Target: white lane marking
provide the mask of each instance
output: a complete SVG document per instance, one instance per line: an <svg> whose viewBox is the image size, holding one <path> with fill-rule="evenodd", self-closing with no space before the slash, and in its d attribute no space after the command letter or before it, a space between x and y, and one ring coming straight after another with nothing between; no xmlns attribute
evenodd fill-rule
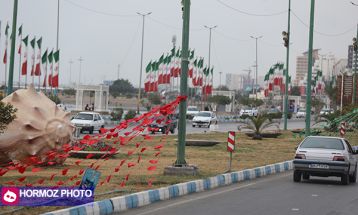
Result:
<svg viewBox="0 0 358 215"><path fill-rule="evenodd" d="M290 210L295 211L299 211L299 208L293 208Z"/></svg>
<svg viewBox="0 0 358 215"><path fill-rule="evenodd" d="M135 214L138 215L143 215L151 213L164 209L184 204L190 202L207 198L214 196L219 195L226 192L229 192L242 189L250 186L264 182L266 182L281 178L286 177L291 174L284 174L284 175L260 181L253 183L251 183L237 187L229 189L228 189L218 192L212 194L208 194L200 197L193 198L186 200L184 200L174 203L161 207L150 210L141 213Z"/></svg>
<svg viewBox="0 0 358 215"><path fill-rule="evenodd" d="M320 195L316 194L312 194L312 197L318 197Z"/></svg>

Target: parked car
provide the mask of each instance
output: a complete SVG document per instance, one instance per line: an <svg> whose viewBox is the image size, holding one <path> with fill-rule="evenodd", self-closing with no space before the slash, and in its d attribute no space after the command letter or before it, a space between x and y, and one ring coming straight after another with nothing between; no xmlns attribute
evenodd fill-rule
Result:
<svg viewBox="0 0 358 215"><path fill-rule="evenodd" d="M343 138L335 137L313 136L309 136L303 140L297 148L293 164L294 173L293 178L294 182L301 182L301 175L303 179L308 180L310 176L318 176L322 177L335 176L341 177L341 183L345 185L347 184L356 182L357 168L357 161L354 154L357 154L357 150L353 150L348 141Z"/></svg>
<svg viewBox="0 0 358 215"><path fill-rule="evenodd" d="M305 118L306 116L306 110L304 109L300 109L296 114L296 118Z"/></svg>
<svg viewBox="0 0 358 215"><path fill-rule="evenodd" d="M176 127L177 129L177 120L175 116L176 115L170 115L172 116L168 116L167 120L164 120L160 122L156 121L152 123L148 126L148 131L153 134L157 133L155 132L160 132L164 134L168 133L170 131L173 135L175 132Z"/></svg>
<svg viewBox="0 0 358 215"><path fill-rule="evenodd" d="M257 109L243 108L242 110L241 108L240 114L239 112L240 117L245 115L250 116L256 116L258 115L258 111Z"/></svg>
<svg viewBox="0 0 358 215"><path fill-rule="evenodd" d="M320 112L321 117L322 115L326 115L334 113L334 110L330 109L322 109Z"/></svg>
<svg viewBox="0 0 358 215"><path fill-rule="evenodd" d="M210 111L202 111L195 115L192 121L192 127L196 127L196 126L200 127L205 126L209 128L211 124L217 124L217 119L216 114Z"/></svg>
<svg viewBox="0 0 358 215"><path fill-rule="evenodd" d="M104 119L102 117L99 113L93 112L81 112L79 113L71 119L71 123L76 127L79 127L80 129L80 133L83 133L83 131L87 131L91 134L93 134L94 131L99 131L100 133L100 128L103 128L105 123Z"/></svg>
<svg viewBox="0 0 358 215"><path fill-rule="evenodd" d="M197 106L188 106L187 109L187 118L192 119L195 115L199 113L199 110Z"/></svg>

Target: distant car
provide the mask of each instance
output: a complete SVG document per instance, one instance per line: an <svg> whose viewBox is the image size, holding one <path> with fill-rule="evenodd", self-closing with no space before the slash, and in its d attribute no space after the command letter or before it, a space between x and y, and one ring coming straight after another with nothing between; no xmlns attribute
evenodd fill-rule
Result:
<svg viewBox="0 0 358 215"><path fill-rule="evenodd" d="M256 116L258 115L258 111L259 110L255 109L244 108L243 110L242 108L239 114L241 116L247 115L248 116Z"/></svg>
<svg viewBox="0 0 358 215"><path fill-rule="evenodd" d="M321 116L330 114L334 113L334 110L330 109L322 109L320 112L320 114Z"/></svg>
<svg viewBox="0 0 358 215"><path fill-rule="evenodd" d="M294 182L301 182L301 175L303 179L308 180L310 176L318 176L322 177L335 176L341 177L341 183L345 185L347 184L356 182L357 168L357 161L354 154L357 154L357 150L353 150L348 141L343 138L335 137L313 136L309 136L303 140L297 148L293 164L294 173L293 174L293 178Z"/></svg>
<svg viewBox="0 0 358 215"><path fill-rule="evenodd" d="M217 119L216 114L210 111L202 111L195 115L192 121L192 127L196 127L196 126L200 127L204 126L209 128L211 124L217 124Z"/></svg>
<svg viewBox="0 0 358 215"><path fill-rule="evenodd" d="M192 119L195 115L199 113L199 110L197 106L188 106L187 111L187 118Z"/></svg>
<svg viewBox="0 0 358 215"><path fill-rule="evenodd" d="M306 110L304 109L300 109L296 114L296 118L305 118L306 116Z"/></svg>
<svg viewBox="0 0 358 215"><path fill-rule="evenodd" d="M157 132L161 132L161 133L165 134L169 132L171 132L173 135L175 132L176 127L177 129L177 120L175 116L176 115L172 115L168 117L167 120L164 120L160 122L155 121L149 125L147 130L151 133L154 134Z"/></svg>
<svg viewBox="0 0 358 215"><path fill-rule="evenodd" d="M81 112L72 118L71 122L75 127L79 127L80 129L80 133L83 133L83 131L87 131L91 134L93 134L94 131L99 131L100 133L100 128L103 128L105 123L104 119L103 119L99 113L93 112Z"/></svg>

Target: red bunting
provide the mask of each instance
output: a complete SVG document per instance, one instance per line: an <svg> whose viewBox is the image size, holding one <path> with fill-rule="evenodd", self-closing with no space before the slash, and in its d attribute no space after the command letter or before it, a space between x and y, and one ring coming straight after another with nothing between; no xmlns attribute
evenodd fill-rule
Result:
<svg viewBox="0 0 358 215"><path fill-rule="evenodd" d="M109 183L109 181L110 181L112 176L110 175L106 178L106 182Z"/></svg>
<svg viewBox="0 0 358 215"><path fill-rule="evenodd" d="M128 181L129 179L129 174L127 174L125 178L125 181Z"/></svg>
<svg viewBox="0 0 358 215"><path fill-rule="evenodd" d="M87 159L89 159L93 157L95 155L91 153L87 155L86 158Z"/></svg>
<svg viewBox="0 0 358 215"><path fill-rule="evenodd" d="M158 160L150 160L148 161L152 164L157 164L158 162Z"/></svg>
<svg viewBox="0 0 358 215"><path fill-rule="evenodd" d="M22 177L16 180L20 181L18 182L23 182L26 178L26 176L24 176Z"/></svg>
<svg viewBox="0 0 358 215"><path fill-rule="evenodd" d="M82 175L84 173L84 169L81 169L78 174L78 175Z"/></svg>
<svg viewBox="0 0 358 215"><path fill-rule="evenodd" d="M75 184L76 186L80 185L81 181L82 180L78 180Z"/></svg>
<svg viewBox="0 0 358 215"><path fill-rule="evenodd" d="M120 185L120 187L124 187L125 185L125 181L122 181Z"/></svg>
<svg viewBox="0 0 358 215"><path fill-rule="evenodd" d="M122 159L119 166L122 166L125 162L127 160L124 159L123 161Z"/></svg>
<svg viewBox="0 0 358 215"><path fill-rule="evenodd" d="M25 172L26 168L26 166L19 166L18 168L18 172L22 174Z"/></svg>
<svg viewBox="0 0 358 215"><path fill-rule="evenodd" d="M32 168L32 172L36 173L37 172L41 171L43 169L39 168Z"/></svg>
<svg viewBox="0 0 358 215"><path fill-rule="evenodd" d="M115 168L115 172L117 172L121 169L118 167L117 167Z"/></svg>
<svg viewBox="0 0 358 215"><path fill-rule="evenodd" d="M137 161L138 164L141 160L141 155L139 155Z"/></svg>
<svg viewBox="0 0 358 215"><path fill-rule="evenodd" d="M4 183L10 185L14 186L16 184L12 181L8 181L10 182L6 182Z"/></svg>
<svg viewBox="0 0 358 215"><path fill-rule="evenodd" d="M149 166L148 169L148 171L152 171L156 170L156 166Z"/></svg>
<svg viewBox="0 0 358 215"><path fill-rule="evenodd" d="M161 153L162 152L157 152L156 154L155 152L155 157L159 156Z"/></svg>
<svg viewBox="0 0 358 215"><path fill-rule="evenodd" d="M136 143L136 148L140 148L138 147L142 144L140 143Z"/></svg>
<svg viewBox="0 0 358 215"><path fill-rule="evenodd" d="M74 146L72 150L75 151L79 151L83 149L80 147Z"/></svg>
<svg viewBox="0 0 358 215"><path fill-rule="evenodd" d="M143 152L148 148L144 147L143 147L140 152L142 153Z"/></svg>
<svg viewBox="0 0 358 215"><path fill-rule="evenodd" d="M88 140L92 137L91 136L87 134L87 136L86 134L83 138L84 140Z"/></svg>
<svg viewBox="0 0 358 215"><path fill-rule="evenodd" d="M65 183L62 181L58 181L56 184L59 186L63 185Z"/></svg>
<svg viewBox="0 0 358 215"><path fill-rule="evenodd" d="M79 165L81 162L81 160L78 160L74 163L77 165Z"/></svg>
<svg viewBox="0 0 358 215"><path fill-rule="evenodd" d="M128 151L127 155L129 156L133 154L134 152L134 150L130 151Z"/></svg>
<svg viewBox="0 0 358 215"><path fill-rule="evenodd" d="M62 175L66 175L69 169L70 168L67 168L62 170Z"/></svg>
<svg viewBox="0 0 358 215"><path fill-rule="evenodd" d="M131 162L128 163L128 168L130 168L136 165L135 163Z"/></svg>
<svg viewBox="0 0 358 215"><path fill-rule="evenodd" d="M55 178L53 177L57 174L52 174L50 178L50 182L51 181Z"/></svg>
<svg viewBox="0 0 358 215"><path fill-rule="evenodd" d="M39 184L43 184L45 180L46 179L40 179L36 182Z"/></svg>
<svg viewBox="0 0 358 215"><path fill-rule="evenodd" d="M155 146L154 149L159 149L163 147L163 144L162 144Z"/></svg>

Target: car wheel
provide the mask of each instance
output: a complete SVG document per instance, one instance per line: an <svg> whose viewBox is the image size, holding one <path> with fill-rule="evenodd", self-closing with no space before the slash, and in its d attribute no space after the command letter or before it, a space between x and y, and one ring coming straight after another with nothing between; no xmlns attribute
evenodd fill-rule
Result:
<svg viewBox="0 0 358 215"><path fill-rule="evenodd" d="M341 184L344 185L348 185L349 183L349 174L343 174L341 177Z"/></svg>
<svg viewBox="0 0 358 215"><path fill-rule="evenodd" d="M155 134L154 130L153 132L152 130L151 134Z"/></svg>
<svg viewBox="0 0 358 215"><path fill-rule="evenodd" d="M352 183L356 183L357 175L357 166L356 164L355 170L352 176L351 174L349 177L349 182Z"/></svg>
<svg viewBox="0 0 358 215"><path fill-rule="evenodd" d="M93 125L89 130L89 134L93 134L94 129Z"/></svg>
<svg viewBox="0 0 358 215"><path fill-rule="evenodd" d="M175 128L174 128L169 131L173 134L175 133Z"/></svg>
<svg viewBox="0 0 358 215"><path fill-rule="evenodd" d="M201 128L201 125L197 126L200 128Z"/></svg>
<svg viewBox="0 0 358 215"><path fill-rule="evenodd" d="M210 128L211 122L209 122L208 127L209 128Z"/></svg>
<svg viewBox="0 0 358 215"><path fill-rule="evenodd" d="M304 180L309 180L310 176L308 173L303 173L303 176L302 176Z"/></svg>
<svg viewBox="0 0 358 215"><path fill-rule="evenodd" d="M168 129L164 128L162 130L162 134L166 134L166 130Z"/></svg>
<svg viewBox="0 0 358 215"><path fill-rule="evenodd" d="M302 173L296 170L294 170L293 177L293 181L296 182L300 182L301 181L301 177Z"/></svg>

